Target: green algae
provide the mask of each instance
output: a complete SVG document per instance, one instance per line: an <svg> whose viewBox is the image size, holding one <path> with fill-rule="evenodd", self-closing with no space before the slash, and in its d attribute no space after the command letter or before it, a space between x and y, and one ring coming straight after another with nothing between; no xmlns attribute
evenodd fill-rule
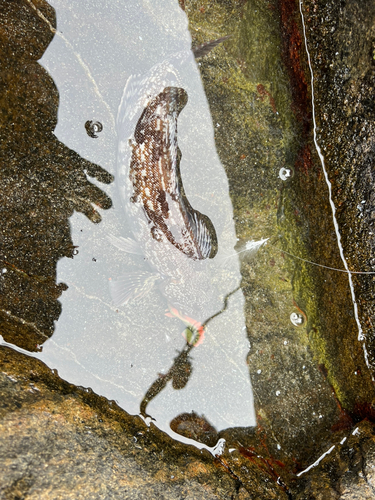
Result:
<svg viewBox="0 0 375 500"><path fill-rule="evenodd" d="M337 423L338 411L330 390L332 386L339 404L349 410L366 399L372 391L360 344L356 343L357 330L353 316L347 308L350 301L346 276L332 280L332 275L286 254L283 249L300 258L339 267L341 262L332 247L335 243L331 222L321 222L329 213L326 189L315 173L297 169L295 177L284 184L278 177L280 167L294 167L300 147L300 127L292 112L292 97L281 58L276 4L225 0L186 2L195 45L231 32L232 37L201 62L201 69L215 124L220 122L220 128L215 129L218 148L229 179L239 246L247 241L270 237L269 242L254 256L241 255L242 289L246 299L245 309L251 349L248 358L249 370L254 386L258 419L258 436L249 430L246 437L230 431L224 432L228 444L240 449L238 443L258 446L256 468L263 471L258 481L254 481L255 471L243 457L254 458L255 452L248 449L225 456L231 469L248 489L259 498L283 498L287 496L281 488L285 465L294 471L296 461L306 465L313 453L323 446L327 448L331 424ZM135 433L142 424L127 418L125 426L123 410L102 399L103 411L121 423L116 434ZM184 447L167 439L156 431L158 445L144 441L153 450L167 441L174 475L176 446L181 456L179 463L180 471L186 468ZM78 394L91 406L98 405L96 396L63 383L64 394ZM299 327L292 326L289 317L291 312L302 312L307 320ZM161 452L156 463L164 462L165 458ZM25 333L32 345L38 341ZM268 480L272 485L269 492L264 485ZM190 458L200 455L195 451L190 451ZM45 369L46 379L51 377L49 370ZM279 442L285 451L279 451ZM284 459L281 464L275 457Z"/></svg>
<svg viewBox="0 0 375 500"><path fill-rule="evenodd" d="M292 111L293 100L281 54L280 23L275 4L261 4L254 2L190 2L185 4L194 45L231 33L232 37L200 61L199 65L214 124L220 124L215 130L215 139L219 155L228 177L239 251L243 249L245 242L269 238L268 243L261 248L256 256L248 257L245 252L241 254L242 289L245 299L246 326L251 347L247 360L253 387L258 423L264 429L267 445L277 457L288 462L291 456L303 463L315 451L319 440L329 439L330 427L340 418L336 402L332 397L331 387L318 367L319 361L311 352L311 329L316 327L319 312L317 283L309 266L297 264L282 250L308 258L308 222L294 215L297 182L295 177L283 182L278 175L281 168L294 168L301 145L301 128ZM295 327L290 320L291 313L301 314L306 319L301 326ZM300 412L295 416L296 406Z"/></svg>
<svg viewBox="0 0 375 500"><path fill-rule="evenodd" d="M298 182L283 199L283 216L280 225L282 232L282 245L285 250L299 258L289 257L289 264L293 277L293 294L296 301L307 314L308 321L309 344L317 364L323 372L333 389L340 407L352 412L358 404L363 404L371 393L371 382L368 376L362 349L357 340L358 328L354 317L347 274L321 268L319 264L338 269L343 269L334 235L333 221L327 205L328 189L310 173L310 179L305 178L305 187ZM312 194L314 201L313 207L306 209ZM364 375L360 377L356 376L358 372Z"/></svg>
<svg viewBox="0 0 375 500"><path fill-rule="evenodd" d="M342 269L326 186L310 133L294 113L294 99L281 55L280 22L275 3L223 1L211 2L188 2L186 7L194 45L231 33L231 37L200 62L200 69L214 124L221 124L214 132L220 158L228 176L240 252L246 241L271 238L254 259L241 254L242 290L244 294L246 322L251 348L248 358L258 419L267 430L268 446L274 446L274 436L302 461L318 446L330 439L331 427L342 419L342 410L354 412L356 407L365 404L372 389L361 345L357 341L358 332L346 274L320 268L310 262ZM290 314L294 312L304 317L303 325L296 327L290 323ZM278 175L281 168L289 168L294 175L284 183ZM272 399L271 394L284 393L284 401ZM291 416L296 405L300 408L298 420ZM310 104L305 102L307 120ZM306 57L301 50L299 58Z"/></svg>
<svg viewBox="0 0 375 500"><path fill-rule="evenodd" d="M215 137L220 156L229 178L237 235L240 241L252 240L278 235L277 214L282 183L278 175L280 168L289 164L296 153L296 131L298 127L291 111L292 98L281 59L278 20L274 9L252 2L189 2L187 10L192 36L196 36L199 43L213 35L213 26L216 30L216 36L227 34L222 31L223 27L231 31L232 37L199 64L203 81L211 109L214 124L217 120L221 126L215 130ZM262 274L262 282L269 280L268 289L285 292L285 283L291 283L290 276L285 282L275 277L275 272ZM268 249L264 251L269 259L283 260L278 252Z"/></svg>

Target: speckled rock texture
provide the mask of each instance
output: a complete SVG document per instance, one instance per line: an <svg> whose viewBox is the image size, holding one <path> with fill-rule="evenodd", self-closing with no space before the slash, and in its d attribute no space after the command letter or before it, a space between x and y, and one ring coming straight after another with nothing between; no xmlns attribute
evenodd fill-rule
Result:
<svg viewBox="0 0 375 500"><path fill-rule="evenodd" d="M314 78L315 110L317 129L317 140L322 152L329 179L332 184L332 200L336 208L336 215L344 253L351 271L375 272L373 255L375 236L374 220L375 212L374 176L373 172L374 156L374 102L373 98L375 79L374 41L375 31L375 7L372 1L356 1L326 2L317 0L303 3L302 9L306 25L307 44L311 57L311 64ZM358 309L358 318L362 329L369 362L372 372L375 348L374 337L374 275L353 274L352 278Z"/></svg>
<svg viewBox="0 0 375 500"><path fill-rule="evenodd" d="M299 493L292 497L300 500L304 499L339 500L369 500L375 498L375 433L374 426L366 421L362 421L352 432L345 441L339 444L326 455L316 466L300 476Z"/></svg>
<svg viewBox="0 0 375 500"><path fill-rule="evenodd" d="M343 409L354 415L356 420L366 415L365 409L374 398L374 388L371 372L367 365L363 342L359 340L359 329L349 277L344 267L333 215L333 206L337 214L344 199L330 198L330 181L334 195L336 178L339 171L345 176L340 156L336 156L336 168L332 169L331 158L324 153L323 164L317 150L323 146L320 142L323 133L336 133L338 125L328 122L324 125L318 121L322 113L321 104L331 106L334 111L339 105L333 97L333 90L326 80L331 68L323 67L314 56L324 54L324 47L332 47L335 42L329 39L335 32L321 32L321 41L316 38L317 34L323 27L326 9L338 7L325 3L318 17L317 3L303 2L301 6L303 19L297 2L280 1L283 39L282 49L285 66L290 76L293 99L293 108L300 130L300 140L294 166L295 174L284 194L281 205L284 220L280 220L280 228L284 234L285 249L299 258L294 258L293 285L294 298L301 308L307 312L309 345L322 372L334 390L337 399ZM351 232L351 223L348 219L343 223L337 218L341 241L343 232ZM353 28L350 23L346 24L338 13L342 29L351 32ZM319 126L315 129L317 142L314 142L314 116ZM340 147L350 149L352 144L349 140ZM306 44L310 55L311 68L308 64ZM360 299L361 290L357 289L354 294ZM366 323L360 320L362 330L366 328ZM343 255L350 251L345 245ZM311 84L311 69L313 73L313 88ZM343 212L343 216L349 217L349 213ZM304 33L302 19L306 28ZM321 79L326 82L322 86Z"/></svg>
<svg viewBox="0 0 375 500"><path fill-rule="evenodd" d="M351 270L375 271L373 258L375 198L373 191L374 124L375 12L374 2L309 0L301 3L314 80L314 102L298 0L282 0L266 2L251 0L178 0L188 17L194 45L229 34L233 35L199 64L213 119L218 152L228 176L239 244L266 236L273 237L256 260L244 258L241 265L249 341L252 346L247 360L255 397L258 427L249 429L227 429L217 435L227 440L223 455L216 456L173 441L151 424L150 428L138 417L131 417L115 404L87 389L70 385L39 361L3 346L0 350L0 499L37 499L265 499L375 499L375 454L373 360L375 355L373 275L352 275L359 313L356 319L347 275L291 259L283 250L306 260L342 269L327 185L313 136L313 115L317 121L316 138L324 156L345 257ZM7 263L7 279L2 281L0 300L0 333L6 341L33 352L52 335L61 310L58 300L65 286L56 282L57 260L74 255L68 219L74 210L84 213L93 223L101 222L94 205L109 209L111 202L104 191L86 179L85 171L105 184L113 179L101 166L94 165L67 148L53 136L59 99L56 87L48 74L37 62L54 36L36 9L55 27L55 11L43 0L19 0L0 4L3 65L0 77L0 119L5 131L0 142L0 177L5 195L0 200L2 225L0 261ZM294 174L285 184L277 174L286 167ZM301 326L292 326L289 317L293 311L303 318ZM358 341L358 319L365 339ZM364 346L369 354L367 367Z"/></svg>
<svg viewBox="0 0 375 500"><path fill-rule="evenodd" d="M206 451L200 452L196 448L180 445L153 427L147 427L140 418L127 415L115 404L97 396L91 391L73 386L63 381L41 362L3 347L0 351L0 498L5 500L28 499L130 499L158 498L171 499L245 499L252 498L235 476L231 476L222 464Z"/></svg>

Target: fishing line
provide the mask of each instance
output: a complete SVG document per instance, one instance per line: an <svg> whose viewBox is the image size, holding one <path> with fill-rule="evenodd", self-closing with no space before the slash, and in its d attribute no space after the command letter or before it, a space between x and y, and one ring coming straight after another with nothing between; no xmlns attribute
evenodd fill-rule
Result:
<svg viewBox="0 0 375 500"><path fill-rule="evenodd" d="M282 249L281 249L270 243L269 244L269 245L277 250L282 253L284 253L294 258L312 265L330 270L346 273L364 275L375 275L375 271L352 271L344 269L340 269L328 266L311 261L295 255Z"/></svg>
<svg viewBox="0 0 375 500"><path fill-rule="evenodd" d="M341 237L336 216L336 208L333 201L332 194L332 187L325 165L325 160L318 142L315 105L315 98L314 75L307 41L305 21L303 13L303 1L299 0L299 7L303 31L304 43L311 76L311 97L313 126L313 138L316 150L318 154L326 183L328 188L329 198L329 203L331 207L333 224L335 229L340 256L347 273L352 300L355 320L358 328L358 341L364 341L364 336L359 316L358 306L357 304L352 277L352 273L350 271L346 260L341 242ZM368 367L368 357L365 344L363 344L366 362Z"/></svg>
<svg viewBox="0 0 375 500"><path fill-rule="evenodd" d="M250 254L255 253L259 250L261 246L270 246L281 253L283 253L291 257L312 265L334 271L345 273L355 274L362 275L375 275L375 271L352 271L345 269L341 269L321 264L298 256L278 247L274 244L268 242L268 238L258 241L250 241L245 244L245 248L227 256L223 258L223 262L230 258L249 251Z"/></svg>

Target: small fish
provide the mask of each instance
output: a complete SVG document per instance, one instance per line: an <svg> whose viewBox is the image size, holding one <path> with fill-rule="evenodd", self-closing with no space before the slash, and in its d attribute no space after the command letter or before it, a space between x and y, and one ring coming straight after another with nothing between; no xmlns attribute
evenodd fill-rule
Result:
<svg viewBox="0 0 375 500"><path fill-rule="evenodd" d="M133 150L130 163L129 175L133 188L133 193L130 199L131 203L141 206L147 221L150 236L161 243L168 241L187 256L195 260L215 257L217 250L217 239L215 230L209 218L192 208L184 192L180 171L181 154L177 142L177 117L187 103L187 94L184 89L175 87L167 87L154 98L144 110L135 129L134 140L131 144Z"/></svg>
<svg viewBox="0 0 375 500"><path fill-rule="evenodd" d="M143 273L136 276L134 272L111 283L111 291L115 304L126 304L132 297L144 295L156 281L165 296L172 316L179 318L199 335L198 341L194 339L194 345L198 344L204 333L201 323L213 311L208 311L208 306L215 295L207 269L206 261L215 257L218 249L217 235L213 223L208 217L192 207L184 191L180 170L181 153L177 140L177 121L188 100L187 92L182 86L180 70L184 65L205 54L227 37L196 48L196 53L188 51L178 53L154 67L144 76L131 76L125 87L118 114L118 137L117 180L125 211L134 239L110 237L111 242L124 251L145 256L150 265L150 273Z"/></svg>

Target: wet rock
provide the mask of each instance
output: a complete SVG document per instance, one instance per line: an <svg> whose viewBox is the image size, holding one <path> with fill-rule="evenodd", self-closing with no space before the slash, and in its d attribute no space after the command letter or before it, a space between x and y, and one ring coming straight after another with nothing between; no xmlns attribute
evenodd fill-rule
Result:
<svg viewBox="0 0 375 500"><path fill-rule="evenodd" d="M218 441L218 434L215 428L206 420L204 416L199 416L194 412L190 413L181 414L171 421L170 426L172 430L181 435L195 440L202 443L206 444L212 448Z"/></svg>
<svg viewBox="0 0 375 500"><path fill-rule="evenodd" d="M298 488L299 492L294 498L299 500L306 499L330 499L351 500L358 499L369 500L374 498L375 490L374 474L375 468L375 429L371 423L363 421L350 433L347 439L336 445L334 449L320 460L320 462L300 476L301 480Z"/></svg>
<svg viewBox="0 0 375 500"><path fill-rule="evenodd" d="M311 260L335 268L344 269L343 255L350 271L373 272L371 257L373 252L371 206L372 178L371 169L374 153L372 142L372 104L367 97L373 92L374 66L372 51L375 12L373 6L354 1L345 3L312 1L302 3L302 10L314 84L314 115L316 122L316 140L321 152L320 158L314 143L309 146L311 154L309 162L305 160L300 169L298 192L300 203L292 196L293 207L289 208L291 214L296 205L303 218L309 221L306 236L311 252ZM360 418L370 414L370 407L374 396L373 377L373 328L374 304L372 275L341 273L321 268L312 273L317 293L315 316L317 320L310 332L311 345L321 365L325 366L327 376L343 408ZM300 277L295 279L296 291L305 303L310 301L301 277L307 272L301 268ZM340 242L333 227L333 204ZM314 222L325 210L325 216L315 228ZM326 238L318 237L325 225ZM331 186L331 196L328 190L325 174ZM338 244L342 244L342 255L338 253ZM339 293L332 293L333 286ZM308 203L313 196L314 204ZM310 77L308 68L306 79Z"/></svg>
<svg viewBox="0 0 375 500"><path fill-rule="evenodd" d="M310 262L295 259L293 285L295 301L305 310L309 319L309 343L324 375L332 387L343 409L352 412L373 398L373 383L367 366L362 343L358 341L359 332L348 275L336 270L344 270L334 223L329 190L313 136L313 120L311 102L311 76L308 64L301 14L297 2L280 2L283 40L283 58L291 78L294 112L301 128L301 142L295 165L295 175L288 190L284 194L281 207L283 216L280 220L287 251ZM316 3L303 2L303 8L308 47L314 52L316 46L320 52L322 44L317 38L313 44L310 38L317 33L310 25L312 12L316 13ZM318 114L316 89L320 86L323 99L331 99L329 86L321 84L322 73L317 73L313 62L315 106L315 118ZM326 45L332 46L333 41L328 41L334 32L321 34ZM328 170L328 177L334 181ZM295 226L289 223L294 220Z"/></svg>
<svg viewBox="0 0 375 500"><path fill-rule="evenodd" d="M373 180L372 167L374 155L373 128L374 105L372 97L374 87L375 65L373 50L375 9L373 4L354 1L341 5L334 2L318 2L313 3L309 12L305 12L307 27L307 38L312 58L312 66L315 76L316 115L318 130L318 140L323 152L329 177L332 183L332 197L337 210L337 217L345 255L350 269L354 271L374 271L371 261L374 245L372 212L373 202ZM374 316L373 275L353 275L355 293L358 298L359 320L365 337L371 368L374 360L374 334L372 325Z"/></svg>
<svg viewBox="0 0 375 500"><path fill-rule="evenodd" d="M5 37L8 43L2 43L0 47L0 51L4 57L17 59L24 58L36 60L40 58L53 38L56 27L56 19L55 10L44 0L35 0L31 3L26 0L14 0L1 3L0 10L0 22L2 29L1 37L3 42Z"/></svg>
<svg viewBox="0 0 375 500"><path fill-rule="evenodd" d="M252 498L237 478L230 476L217 459L208 453L175 442L152 425L148 428L139 417L130 417L114 403L97 396L88 389L78 388L65 382L42 363L2 346L0 350L0 497L6 499L88 498L154 498L162 497L168 499L193 498L216 499L243 499Z"/></svg>

